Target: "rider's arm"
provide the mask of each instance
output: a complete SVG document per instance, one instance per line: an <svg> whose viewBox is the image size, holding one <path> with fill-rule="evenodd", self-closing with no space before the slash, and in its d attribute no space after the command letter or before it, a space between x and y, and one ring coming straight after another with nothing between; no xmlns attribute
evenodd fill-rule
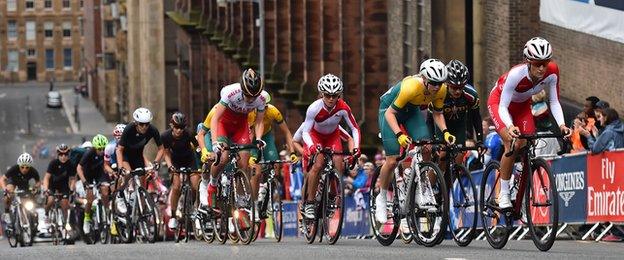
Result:
<svg viewBox="0 0 624 260"><path fill-rule="evenodd" d="M467 86L465 91L473 98L472 105L469 109L468 114L468 125L467 127L468 131L472 133L474 129L474 132L477 138L473 138L479 142L483 142L483 135L482 118L480 112L480 107L478 95L473 87Z"/></svg>
<svg viewBox="0 0 624 260"><path fill-rule="evenodd" d="M210 123L210 127L211 131L216 131L218 124L218 123L226 109L225 105L220 102L214 107L215 111ZM218 140L216 132L211 132L213 133L211 136L212 140L211 140L214 144Z"/></svg>
<svg viewBox="0 0 624 260"><path fill-rule="evenodd" d="M1 176L0 177L0 189L5 189L6 185L5 183L6 181L6 177L7 176L3 175Z"/></svg>
<svg viewBox="0 0 624 260"><path fill-rule="evenodd" d="M81 181L82 181L83 185L86 185L86 178L84 177L84 173L83 168L81 164L78 164L77 169L77 174Z"/></svg>
<svg viewBox="0 0 624 260"><path fill-rule="evenodd" d="M344 118L344 119L351 130L351 136L353 139L354 147L352 148L359 148L360 142L360 131L359 126L353 115L349 106L345 103L346 109L347 107L346 112L347 112ZM349 149L352 150L354 149Z"/></svg>
<svg viewBox="0 0 624 260"><path fill-rule="evenodd" d="M513 126L513 121L508 109L512 99L513 93L514 95L515 88L522 78L522 74L518 73L513 73L510 71L502 87L502 91L501 93L498 112L500 117L504 124L507 129L511 128Z"/></svg>
<svg viewBox="0 0 624 260"><path fill-rule="evenodd" d="M313 110L311 105L307 110L305 119L301 126L302 136L303 143L306 148L308 148L314 144L312 138L310 134L310 132L312 129L314 122L314 117L316 116L316 112L314 108Z"/></svg>
<svg viewBox="0 0 624 260"><path fill-rule="evenodd" d="M124 146L118 144L116 149L116 153L117 159L118 167L120 170L123 166L123 161L124 163L123 156Z"/></svg>
<svg viewBox="0 0 624 260"><path fill-rule="evenodd" d="M289 150L291 153L295 152L295 149L292 135L285 121L283 121L277 125L279 126L279 127L282 132L285 136L286 140L286 143L289 148Z"/></svg>
<svg viewBox="0 0 624 260"><path fill-rule="evenodd" d="M172 163L171 154L171 150L169 149L164 149L164 159L168 168L169 168L173 165Z"/></svg>
<svg viewBox="0 0 624 260"><path fill-rule="evenodd" d="M152 132L152 136L158 148L158 151L154 161L159 162L160 162L163 156L164 152L164 148L163 144L161 140L161 136L158 130L154 126L150 126L150 131Z"/></svg>
<svg viewBox="0 0 624 260"><path fill-rule="evenodd" d="M46 172L43 179L43 186L42 184L43 190L48 190L49 188L49 180L51 176L51 173L50 172Z"/></svg>
<svg viewBox="0 0 624 260"><path fill-rule="evenodd" d="M446 125L444 116L442 112L438 111L433 111L433 114L432 114L434 122L439 129L443 132L448 129Z"/></svg>
<svg viewBox="0 0 624 260"><path fill-rule="evenodd" d="M260 141L264 132L264 127L263 120L265 112L264 110L260 111L258 110L256 115L256 119L254 128L255 134L255 139Z"/></svg>
<svg viewBox="0 0 624 260"><path fill-rule="evenodd" d="M555 74L554 72L555 78L550 81L549 97L550 109L559 127L565 126L565 123L563 113L559 99L559 70L557 66L553 63L553 64L548 66L554 66ZM552 77L553 75L548 76Z"/></svg>

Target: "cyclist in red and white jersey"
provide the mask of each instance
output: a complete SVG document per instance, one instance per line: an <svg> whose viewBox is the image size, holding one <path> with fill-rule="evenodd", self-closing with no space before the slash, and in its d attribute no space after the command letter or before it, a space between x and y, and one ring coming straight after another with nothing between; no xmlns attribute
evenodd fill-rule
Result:
<svg viewBox="0 0 624 260"><path fill-rule="evenodd" d="M330 148L334 151L342 152L341 133L340 135L339 125L343 119L351 130L351 135L354 141L353 157L359 157L360 130L350 108L341 97L343 90L343 84L341 79L331 74L327 74L320 78L317 85L318 90L323 96L314 102L308 107L305 120L302 125L302 137L305 147L304 161L309 160L309 157L317 152L317 145L323 148ZM317 156L315 162L306 176L308 187L304 207L304 217L311 219L315 218L315 204L314 199L319 179L318 173L324 165L325 162L323 156ZM340 156L334 157L334 164L338 172L342 173L343 167Z"/></svg>
<svg viewBox="0 0 624 260"><path fill-rule="evenodd" d="M248 113L255 110L257 111L256 121L254 123L254 132L255 140L252 141L261 149L265 144L261 138L264 131L264 125L262 122L266 105L265 97L261 94L263 91L263 82L259 74L252 69L248 69L243 72L240 83L237 83L226 86L220 92L220 102L214 106L215 111L210 122L211 135L212 141L212 151L216 154L221 154L220 164L216 166L211 166L211 171L210 181L207 187L208 206L213 207L216 198L218 176L225 165L228 162L227 157L228 152L223 148L234 143L239 145L243 145L251 143L248 121ZM248 172L248 168L249 164L254 164L255 160L250 160L249 151L240 152L239 166L244 172ZM204 184L200 185L200 203L204 204L203 198ZM207 157L208 152L205 146L202 150L202 157Z"/></svg>
<svg viewBox="0 0 624 260"><path fill-rule="evenodd" d="M515 66L508 72L502 75L497 82L496 86L492 89L488 101L488 109L496 128L504 143L506 153L510 150L511 140L521 134L533 134L536 130L531 111L531 97L545 88L548 90L550 107L552 113L562 133L569 135L570 131L565 125L563 113L559 100L559 70L557 65L552 59L552 48L548 41L540 37L534 37L525 44L523 53L525 58L525 62ZM517 140L515 152L511 157L502 156L500 169L501 175L501 180L499 200L499 207L504 209L512 207L510 199L509 183L512 167L519 150L526 144L526 140Z"/></svg>

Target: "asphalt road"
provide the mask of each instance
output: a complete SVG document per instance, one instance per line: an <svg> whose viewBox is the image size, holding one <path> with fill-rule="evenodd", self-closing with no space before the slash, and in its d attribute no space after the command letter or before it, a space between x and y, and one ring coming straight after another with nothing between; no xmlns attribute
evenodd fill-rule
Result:
<svg viewBox="0 0 624 260"><path fill-rule="evenodd" d="M467 247L462 248L457 246L451 241L446 241L437 247L427 248L413 244L406 245L399 241L388 247L380 246L375 239L364 240L348 239L339 240L336 245L318 244L309 245L299 238L288 238L278 244L271 240L259 240L247 246L228 243L224 245L194 241L187 243L160 242L155 244L87 245L81 243L67 246L54 246L48 243L42 244L36 244L32 247L22 248L10 248L6 240L0 240L0 259L200 259L320 259L448 259L567 259L622 259L624 248L621 243L606 243L567 241L557 241L552 249L548 252L539 252L530 240L520 241L512 241L502 250L494 250L484 241L476 241Z"/></svg>

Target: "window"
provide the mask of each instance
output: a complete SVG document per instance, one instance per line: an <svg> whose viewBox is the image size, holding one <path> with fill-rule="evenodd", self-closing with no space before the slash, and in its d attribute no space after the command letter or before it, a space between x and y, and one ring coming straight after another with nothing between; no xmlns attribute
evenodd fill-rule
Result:
<svg viewBox="0 0 624 260"><path fill-rule="evenodd" d="M66 48L63 50L64 60L63 62L65 70L66 69L71 69L72 67L72 49L70 48Z"/></svg>
<svg viewBox="0 0 624 260"><path fill-rule="evenodd" d="M17 24L15 20L9 20L8 23L7 35L9 39L15 40L17 37Z"/></svg>
<svg viewBox="0 0 624 260"><path fill-rule="evenodd" d="M104 58L104 65L106 70L110 70L115 69L115 55L112 53L105 53Z"/></svg>
<svg viewBox="0 0 624 260"><path fill-rule="evenodd" d="M52 0L44 0L44 7L47 9L52 9Z"/></svg>
<svg viewBox="0 0 624 260"><path fill-rule="evenodd" d="M26 0L25 6L26 10L30 10L34 9L34 0Z"/></svg>
<svg viewBox="0 0 624 260"><path fill-rule="evenodd" d="M10 50L8 53L8 61L7 70L15 72L19 71L18 70L18 58L19 58L17 50Z"/></svg>
<svg viewBox="0 0 624 260"><path fill-rule="evenodd" d="M71 22L63 22L62 26L63 30L63 37L71 37Z"/></svg>
<svg viewBox="0 0 624 260"><path fill-rule="evenodd" d="M115 35L115 30L113 21L105 21L105 31L104 36L107 37L114 37Z"/></svg>
<svg viewBox="0 0 624 260"><path fill-rule="evenodd" d="M70 9L71 5L70 7L70 0L63 0L62 3L63 9Z"/></svg>
<svg viewBox="0 0 624 260"><path fill-rule="evenodd" d="M54 69L54 50L52 49L46 49L45 52L45 57L46 69Z"/></svg>
<svg viewBox="0 0 624 260"><path fill-rule="evenodd" d="M27 52L27 56L30 57L36 57L36 50L34 49L28 49Z"/></svg>
<svg viewBox="0 0 624 260"><path fill-rule="evenodd" d="M28 41L35 40L36 36L36 23L33 21L27 21L26 24L26 40Z"/></svg>
<svg viewBox="0 0 624 260"><path fill-rule="evenodd" d="M7 6L7 11L9 12L13 12L17 10L17 7L16 0L7 0L6 4Z"/></svg>
<svg viewBox="0 0 624 260"><path fill-rule="evenodd" d="M45 38L52 38L53 36L53 32L54 26L53 22L46 22L44 25L44 34Z"/></svg>
<svg viewBox="0 0 624 260"><path fill-rule="evenodd" d="M84 1L82 0L80 0L80 8L83 8L84 6Z"/></svg>

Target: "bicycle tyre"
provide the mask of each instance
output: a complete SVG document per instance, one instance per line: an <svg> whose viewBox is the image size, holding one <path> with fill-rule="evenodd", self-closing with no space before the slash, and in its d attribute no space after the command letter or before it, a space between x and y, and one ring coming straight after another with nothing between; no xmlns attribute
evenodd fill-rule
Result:
<svg viewBox="0 0 624 260"><path fill-rule="evenodd" d="M536 247L541 251L548 251L553 245L556 238L558 226L558 219L559 215L558 210L558 194L554 177L550 168L544 159L540 158L536 158L531 161L531 175L528 179L527 191L525 193L525 208L527 216L527 224L531 233L531 237ZM542 186L543 191L548 188L548 192L543 193L549 193L547 203L550 199L550 209L548 213L550 223L546 223L543 225L533 222L533 212L531 208L533 195L536 193L540 194L540 192L535 192L535 189L540 187L533 187L536 186L534 174L537 172L538 181L543 185L549 186L547 187ZM541 169L545 172L545 176L539 174L539 169ZM544 183L543 177L548 177L548 183ZM547 233L542 238L543 233ZM550 224L550 229L548 226Z"/></svg>
<svg viewBox="0 0 624 260"><path fill-rule="evenodd" d="M269 189L268 191L271 196L269 198L267 208L270 207L271 209L271 219L273 226L273 230L275 238L278 243L281 241L283 234L283 207L281 198L279 190L281 189L281 186L277 180L273 180L269 185Z"/></svg>
<svg viewBox="0 0 624 260"><path fill-rule="evenodd" d="M302 199L301 206L299 209L299 213L301 217L302 228L302 232L304 236L307 243L311 244L315 241L319 225L318 220L318 218L312 219L307 219L305 218L303 213L304 209L304 203ZM307 182L304 178L304 183L302 189L302 197L305 197L307 193Z"/></svg>
<svg viewBox="0 0 624 260"><path fill-rule="evenodd" d="M238 170L234 176L232 184L233 189L231 194L234 199L234 209L238 214L234 213L235 221L235 229L238 237L243 244L248 245L253 240L254 232L254 216L255 212L254 208L255 204L251 196L251 186L246 174L242 170Z"/></svg>
<svg viewBox="0 0 624 260"><path fill-rule="evenodd" d="M369 219L375 238L380 244L384 246L388 246L392 244L396 238L400 225L400 220L398 216L393 215L391 232L388 234L382 234L382 230L384 226L388 224L388 222L384 223L378 223L375 216L375 211L378 205L376 205L376 197L379 193L379 190L375 188L375 184L376 184L380 174L380 168L382 167L377 167L373 175L371 183L371 187L369 201ZM389 188L387 192L393 192L393 196L392 197L394 202L394 191L396 191L396 182L394 177ZM392 208L389 210L393 210Z"/></svg>
<svg viewBox="0 0 624 260"><path fill-rule="evenodd" d="M490 246L496 249L500 249L504 247L508 241L509 231L506 224L501 224L501 220L507 221L502 212L498 212L489 206L496 203L496 196L493 197L492 191L496 191L496 186L500 184L497 174L500 168L500 163L496 161L490 161L485 168L481 182L479 197L479 206L483 231ZM486 188L490 187L490 192L486 194ZM489 185L493 182L488 179L494 179L494 185ZM490 226L492 223L496 223L496 226Z"/></svg>
<svg viewBox="0 0 624 260"><path fill-rule="evenodd" d="M329 244L332 245L337 242L341 234L345 211L344 202L344 186L342 180L334 170L326 175L325 186L323 196L323 208L322 212L323 220L323 232L327 239ZM338 193L333 195L334 197L332 200L332 193L334 192Z"/></svg>
<svg viewBox="0 0 624 260"><path fill-rule="evenodd" d="M467 168L463 165L455 164L452 170L450 186L449 188L452 200L449 199L449 203L453 203L452 209L459 208L459 212L462 224L464 221L464 213L469 212L471 207L473 213L472 220L468 222L470 226L466 229L463 227L459 227L455 230L454 220L449 214L449 229L451 232L453 239L458 246L463 247L467 246L472 242L477 225L478 203L475 197L477 193L476 187L471 175ZM456 180L459 191L457 195L454 188ZM467 187L462 181L467 181Z"/></svg>
<svg viewBox="0 0 624 260"><path fill-rule="evenodd" d="M418 164L420 169L419 174L421 182L425 178L429 170L433 171L435 178L435 183L432 189L433 195L435 198L437 208L434 213L426 210L421 210L416 202L416 185L420 185L414 181L410 182L408 190L410 198L408 206L410 212L408 217L411 229L414 233L414 240L419 244L428 247L432 247L440 243L446 234L449 213L448 192L446 186L446 182L443 173L435 163L429 162L422 162ZM421 227L422 220L426 221L426 229ZM436 232L436 222L440 221L439 228ZM435 194L435 187L437 187L438 192Z"/></svg>
<svg viewBox="0 0 624 260"><path fill-rule="evenodd" d="M9 242L10 247L15 248L19 244L19 240L18 233L19 233L16 228L18 225L17 226L17 221L15 209L13 209L10 214L11 222L10 226L9 228L7 224L7 229L5 229L8 242Z"/></svg>
<svg viewBox="0 0 624 260"><path fill-rule="evenodd" d="M139 207L140 211L137 225L138 231L145 234L141 234L143 239L145 239L150 243L154 243L157 235L157 222L156 218L154 201L147 191L144 188L140 187L138 189L139 195L139 199L142 200L143 208ZM143 224L145 227L144 231L142 226L140 225Z"/></svg>

